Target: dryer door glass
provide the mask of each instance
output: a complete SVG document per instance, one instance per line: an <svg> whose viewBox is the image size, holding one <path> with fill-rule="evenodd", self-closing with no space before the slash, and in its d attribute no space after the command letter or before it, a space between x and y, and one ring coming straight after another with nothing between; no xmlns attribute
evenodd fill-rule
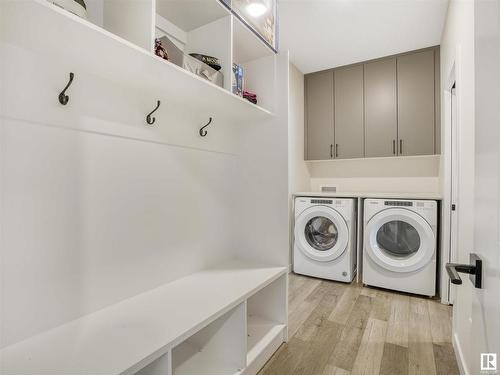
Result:
<svg viewBox="0 0 500 375"><path fill-rule="evenodd" d="M333 248L337 242L338 238L338 229L336 225L329 219L325 217L321 216L316 216L308 221L306 225L304 230L306 239L310 246L319 251L325 251L329 250Z"/></svg>
<svg viewBox="0 0 500 375"><path fill-rule="evenodd" d="M418 251L421 243L418 231L410 224L404 221L390 221L381 226L377 233L377 241L380 248L393 257L409 257Z"/></svg>

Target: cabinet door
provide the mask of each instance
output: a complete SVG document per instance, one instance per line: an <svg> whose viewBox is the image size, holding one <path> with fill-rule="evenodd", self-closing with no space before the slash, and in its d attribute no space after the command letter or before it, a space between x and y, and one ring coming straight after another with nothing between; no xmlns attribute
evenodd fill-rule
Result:
<svg viewBox="0 0 500 375"><path fill-rule="evenodd" d="M365 106L365 157L379 157L396 155L397 125L396 68L396 58L389 59L368 63L364 65L364 74L365 86L364 90Z"/></svg>
<svg viewBox="0 0 500 375"><path fill-rule="evenodd" d="M340 69L334 72L334 98L335 150L335 158L359 158L364 156L364 126L363 103L363 65Z"/></svg>
<svg viewBox="0 0 500 375"><path fill-rule="evenodd" d="M397 57L398 98L398 121L399 155L425 155L434 154L435 122L435 93L434 70L434 50L429 50L423 52Z"/></svg>
<svg viewBox="0 0 500 375"><path fill-rule="evenodd" d="M333 71L315 73L306 76L306 125L307 147L307 160L320 160L331 159L333 151L332 150L334 142L334 128L333 123L334 119L333 84Z"/></svg>

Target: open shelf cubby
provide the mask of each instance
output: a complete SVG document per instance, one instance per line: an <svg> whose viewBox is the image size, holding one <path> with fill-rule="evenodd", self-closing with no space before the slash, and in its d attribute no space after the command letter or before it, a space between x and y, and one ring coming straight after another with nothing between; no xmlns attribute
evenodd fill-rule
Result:
<svg viewBox="0 0 500 375"><path fill-rule="evenodd" d="M281 343L284 336L287 322L286 304L281 303L286 297L287 290L285 274L269 285L259 291L247 300L247 362L250 367L257 357L264 349L274 342Z"/></svg>
<svg viewBox="0 0 500 375"><path fill-rule="evenodd" d="M155 37L161 40L171 62L186 69L197 62L188 54L195 53L215 57L219 60L221 67L218 73L204 63L195 69L206 70L201 74L211 77L210 81L227 90L231 89L232 64L231 49L231 15L228 9L217 0L191 2L183 0L156 0Z"/></svg>
<svg viewBox="0 0 500 375"><path fill-rule="evenodd" d="M153 21L151 16L152 12L153 2L149 1L123 0L119 1L113 0L86 0L87 21L104 29L142 48L149 50L153 42L152 25ZM48 0L49 4L53 1Z"/></svg>
<svg viewBox="0 0 500 375"><path fill-rule="evenodd" d="M257 95L258 106L270 112L274 111L275 53L255 35L253 31L239 19L231 14L227 7L218 0L209 0L193 2L188 2L181 0L156 0L155 37L161 40L171 62L193 72L193 68L189 66L189 54L196 53L215 57L219 60L221 67L219 73L222 78L218 77L216 72L205 66L203 74L208 74L212 77L211 82L231 92L235 77L233 73L233 64L239 65L243 70L243 90L249 91Z"/></svg>
<svg viewBox="0 0 500 375"><path fill-rule="evenodd" d="M272 112L275 110L275 104L276 100L275 95L276 61L276 54L267 46L245 25L237 18L237 17L233 17L233 52L232 54L234 63L242 67L243 71L243 90L257 94L258 105Z"/></svg>
<svg viewBox="0 0 500 375"><path fill-rule="evenodd" d="M166 353L157 359L134 374L135 375L170 375L171 371L170 370L171 363L169 355L171 353Z"/></svg>
<svg viewBox="0 0 500 375"><path fill-rule="evenodd" d="M216 375L233 375L246 366L245 346L246 346L244 330L245 318L245 305L242 303L190 337L172 350L172 375L189 375L193 374Z"/></svg>

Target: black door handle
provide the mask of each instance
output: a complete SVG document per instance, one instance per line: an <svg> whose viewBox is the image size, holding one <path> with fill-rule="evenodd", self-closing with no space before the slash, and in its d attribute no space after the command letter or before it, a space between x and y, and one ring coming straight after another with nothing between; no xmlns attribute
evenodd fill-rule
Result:
<svg viewBox="0 0 500 375"><path fill-rule="evenodd" d="M469 274L469 277L475 288L482 288L482 260L477 254L471 253L470 256L470 264L446 263L446 269L452 283L456 285L461 285L462 283L459 273L465 273Z"/></svg>

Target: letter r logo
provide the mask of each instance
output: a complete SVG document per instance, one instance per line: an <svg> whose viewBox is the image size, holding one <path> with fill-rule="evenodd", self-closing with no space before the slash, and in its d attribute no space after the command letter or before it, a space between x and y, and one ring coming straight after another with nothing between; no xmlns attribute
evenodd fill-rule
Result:
<svg viewBox="0 0 500 375"><path fill-rule="evenodd" d="M481 353L481 370L484 371L493 371L497 370L497 354L495 353Z"/></svg>

